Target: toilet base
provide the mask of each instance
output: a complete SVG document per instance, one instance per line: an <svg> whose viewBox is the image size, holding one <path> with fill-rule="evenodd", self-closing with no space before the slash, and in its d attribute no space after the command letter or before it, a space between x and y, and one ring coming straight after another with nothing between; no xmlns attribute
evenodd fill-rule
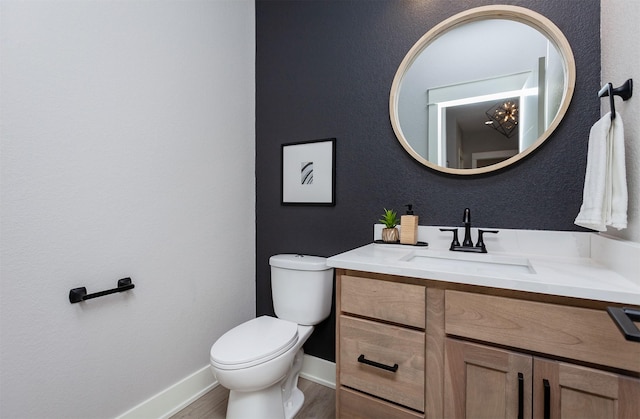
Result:
<svg viewBox="0 0 640 419"><path fill-rule="evenodd" d="M285 401L284 409L285 419L291 419L298 413L302 406L304 402L304 395L300 389L296 387L292 391L290 398L286 403Z"/></svg>
<svg viewBox="0 0 640 419"><path fill-rule="evenodd" d="M282 385L282 399L284 403L285 415L284 419L292 419L302 406L304 402L304 395L298 388L298 382L299 374L302 368L304 353L303 349L299 349L295 356L287 377Z"/></svg>
<svg viewBox="0 0 640 419"><path fill-rule="evenodd" d="M292 390L289 399L283 404L281 383L258 392L246 392L230 391L228 400L226 418L231 419L261 418L268 419L293 419L302 407L305 399L302 391L296 387Z"/></svg>
<svg viewBox="0 0 640 419"><path fill-rule="evenodd" d="M285 414L282 399L280 382L268 388L254 392L248 392L230 391L228 400L226 418L231 419L264 418L284 418Z"/></svg>
<svg viewBox="0 0 640 419"><path fill-rule="evenodd" d="M293 419L295 415L299 412L304 402L304 394L297 386L299 374L302 368L304 351L300 348L295 356L291 367L287 376L270 387L258 391L248 392L230 391L227 407L226 419Z"/></svg>

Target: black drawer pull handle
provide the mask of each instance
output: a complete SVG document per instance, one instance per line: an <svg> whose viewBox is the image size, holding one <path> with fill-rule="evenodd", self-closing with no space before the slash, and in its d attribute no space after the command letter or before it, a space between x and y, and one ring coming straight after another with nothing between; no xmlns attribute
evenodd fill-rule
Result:
<svg viewBox="0 0 640 419"><path fill-rule="evenodd" d="M523 419L524 417L524 378L522 373L518 373L518 419Z"/></svg>
<svg viewBox="0 0 640 419"><path fill-rule="evenodd" d="M640 342L640 331L633 322L635 321L640 321L640 309L611 307L607 307L607 311L625 337L626 340Z"/></svg>
<svg viewBox="0 0 640 419"><path fill-rule="evenodd" d="M390 366L373 361L365 359L365 356L366 355L362 354L358 357L357 362L362 363L375 367L385 370L390 371L395 373L398 369L398 364L396 363L392 366Z"/></svg>
<svg viewBox="0 0 640 419"><path fill-rule="evenodd" d="M551 415L550 414L550 385L548 380L547 379L543 379L544 395L543 418L546 419L550 419Z"/></svg>

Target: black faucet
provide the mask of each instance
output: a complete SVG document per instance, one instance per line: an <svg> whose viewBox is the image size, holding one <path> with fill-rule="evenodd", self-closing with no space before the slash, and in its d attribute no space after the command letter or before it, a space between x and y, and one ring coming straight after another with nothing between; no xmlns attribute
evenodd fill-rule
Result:
<svg viewBox="0 0 640 419"><path fill-rule="evenodd" d="M462 245L461 246L458 240L458 228L450 229L441 228L440 231L449 231L453 232L453 238L449 251L457 251L481 253L487 253L486 247L483 238L483 233L498 233L498 230L486 230L478 229L478 241L474 247L471 237L471 222L470 209L466 207L463 214L463 220L465 231L465 233Z"/></svg>
<svg viewBox="0 0 640 419"><path fill-rule="evenodd" d="M462 246L465 247L473 247L473 243L471 239L471 232L470 234L471 224L470 210L469 208L465 208L463 215L463 220L465 231L464 239L463 242Z"/></svg>

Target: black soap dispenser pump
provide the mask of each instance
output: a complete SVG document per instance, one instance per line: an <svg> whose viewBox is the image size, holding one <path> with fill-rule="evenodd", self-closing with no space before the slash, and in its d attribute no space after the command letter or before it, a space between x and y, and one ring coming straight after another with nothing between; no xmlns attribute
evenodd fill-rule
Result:
<svg viewBox="0 0 640 419"><path fill-rule="evenodd" d="M414 215L412 208L413 204L406 204L407 209L406 214L401 216L400 241L401 244L408 244L413 245L417 244L418 240L418 223L419 219L417 215Z"/></svg>

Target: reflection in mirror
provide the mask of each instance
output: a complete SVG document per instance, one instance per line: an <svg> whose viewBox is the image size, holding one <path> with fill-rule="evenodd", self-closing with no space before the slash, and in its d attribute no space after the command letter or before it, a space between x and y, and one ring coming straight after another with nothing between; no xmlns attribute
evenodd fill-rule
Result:
<svg viewBox="0 0 640 419"><path fill-rule="evenodd" d="M512 6L486 6L456 15L432 29L407 54L394 79L390 101L391 122L400 142L414 158L426 165L450 173L466 174L481 173L503 167L531 152L555 129L567 108L575 81L575 64L568 44L558 29L547 19L526 9Z"/></svg>

